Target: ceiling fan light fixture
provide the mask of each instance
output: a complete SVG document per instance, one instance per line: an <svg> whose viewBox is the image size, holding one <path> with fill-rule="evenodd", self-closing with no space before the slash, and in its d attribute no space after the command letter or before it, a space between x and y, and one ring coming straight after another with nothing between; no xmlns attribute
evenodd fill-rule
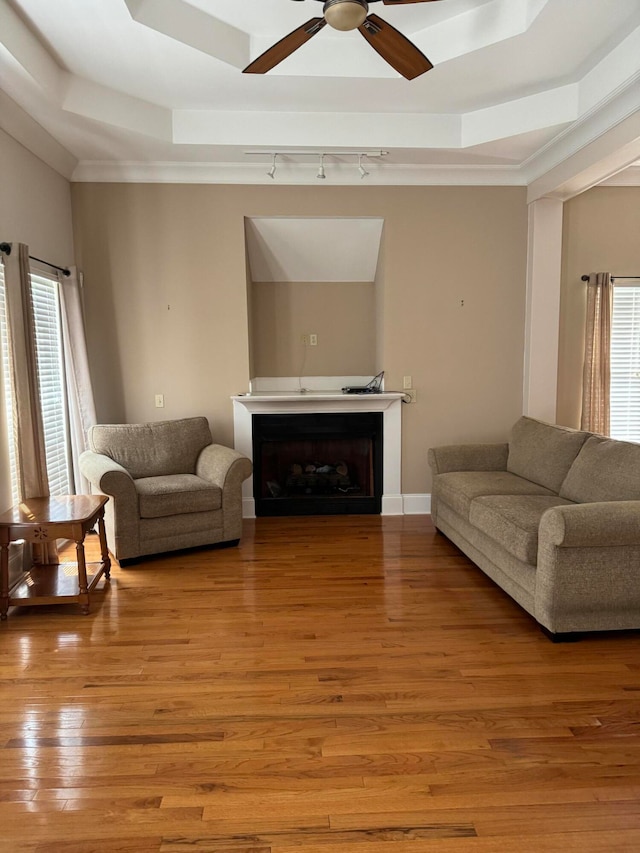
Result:
<svg viewBox="0 0 640 853"><path fill-rule="evenodd" d="M364 0L326 0L323 9L324 16L327 23L335 29L342 31L349 31L354 30L361 26L365 21L368 13L368 3Z"/></svg>

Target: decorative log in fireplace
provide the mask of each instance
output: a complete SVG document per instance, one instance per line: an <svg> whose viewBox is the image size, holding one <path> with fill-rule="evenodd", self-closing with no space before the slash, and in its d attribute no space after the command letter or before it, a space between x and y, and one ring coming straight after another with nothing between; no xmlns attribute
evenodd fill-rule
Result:
<svg viewBox="0 0 640 853"><path fill-rule="evenodd" d="M340 514L377 514L381 513L383 458L383 415L379 412L354 413L353 412L308 414L252 414L254 479L254 495L256 516Z"/></svg>

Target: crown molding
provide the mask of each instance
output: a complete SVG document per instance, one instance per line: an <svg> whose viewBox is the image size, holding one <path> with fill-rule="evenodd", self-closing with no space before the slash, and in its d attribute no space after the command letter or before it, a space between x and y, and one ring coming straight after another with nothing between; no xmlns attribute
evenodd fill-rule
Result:
<svg viewBox="0 0 640 853"><path fill-rule="evenodd" d="M599 186L610 187L640 187L640 164L635 164L621 171L599 184Z"/></svg>
<svg viewBox="0 0 640 853"><path fill-rule="evenodd" d="M271 161L265 153L265 163L217 163L80 161L70 178L74 182L105 182L265 185L271 187L280 185L347 186L378 186L431 185L522 186L526 183L518 166L448 166L379 164L367 162L368 177L363 180L353 164L325 164L326 180L321 182L316 178L317 163L278 164L276 180L272 180L267 174Z"/></svg>

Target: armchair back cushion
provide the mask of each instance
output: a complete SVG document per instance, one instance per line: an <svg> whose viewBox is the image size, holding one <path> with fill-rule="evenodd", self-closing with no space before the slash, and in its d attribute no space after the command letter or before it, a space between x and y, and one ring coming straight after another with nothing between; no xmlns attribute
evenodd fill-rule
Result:
<svg viewBox="0 0 640 853"><path fill-rule="evenodd" d="M90 428L88 435L89 450L108 456L128 471L133 479L195 472L197 459L203 448L212 443L211 431L206 417L194 417L185 419L133 425L123 424L99 425Z"/></svg>
<svg viewBox="0 0 640 853"><path fill-rule="evenodd" d="M640 444L609 439L598 436L591 436L580 451L560 490L560 496L575 502L584 503L611 501L640 501Z"/></svg>
<svg viewBox="0 0 640 853"><path fill-rule="evenodd" d="M510 437L507 470L512 473L558 493L569 470L589 435L585 432L548 424L523 415L513 426Z"/></svg>

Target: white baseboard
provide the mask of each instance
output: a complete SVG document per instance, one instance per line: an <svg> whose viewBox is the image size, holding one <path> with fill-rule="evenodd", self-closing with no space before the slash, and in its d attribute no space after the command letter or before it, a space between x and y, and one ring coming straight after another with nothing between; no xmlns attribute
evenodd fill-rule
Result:
<svg viewBox="0 0 640 853"><path fill-rule="evenodd" d="M382 495L381 515L385 516L398 515L403 515L403 499L401 494L395 495Z"/></svg>
<svg viewBox="0 0 640 853"><path fill-rule="evenodd" d="M408 515L421 514L430 514L431 510L431 494L408 494L403 496L403 514Z"/></svg>
<svg viewBox="0 0 640 853"><path fill-rule="evenodd" d="M243 497L242 502L242 518L252 519L256 518L255 509L255 502L254 498L250 497Z"/></svg>
<svg viewBox="0 0 640 853"><path fill-rule="evenodd" d="M430 514L431 510L431 494L411 494L405 495L399 494L383 496L382 501L382 509L381 513L383 516L425 514ZM256 518L255 509L255 503L254 498L244 497L242 501L243 517L249 519Z"/></svg>

